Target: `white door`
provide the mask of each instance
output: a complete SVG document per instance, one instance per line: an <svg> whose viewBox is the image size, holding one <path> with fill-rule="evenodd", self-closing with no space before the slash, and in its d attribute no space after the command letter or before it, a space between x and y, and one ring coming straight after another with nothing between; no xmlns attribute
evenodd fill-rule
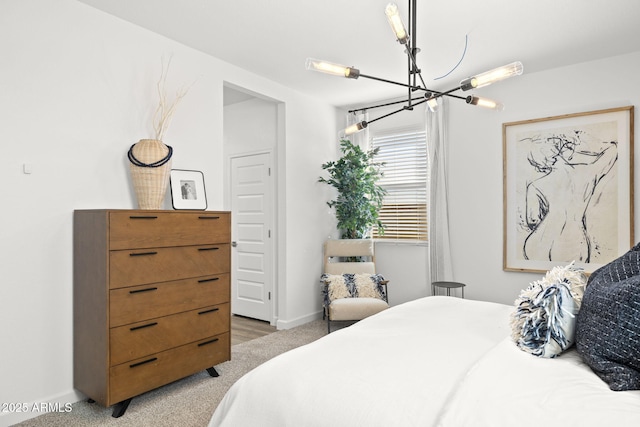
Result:
<svg viewBox="0 0 640 427"><path fill-rule="evenodd" d="M272 223L273 189L271 176L271 155L267 153L231 158L231 199L233 248L232 249L232 313L266 321L272 322L272 301L273 264Z"/></svg>

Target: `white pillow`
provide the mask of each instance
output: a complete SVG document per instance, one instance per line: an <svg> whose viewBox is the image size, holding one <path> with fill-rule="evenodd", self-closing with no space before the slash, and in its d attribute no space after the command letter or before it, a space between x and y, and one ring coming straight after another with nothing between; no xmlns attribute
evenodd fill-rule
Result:
<svg viewBox="0 0 640 427"><path fill-rule="evenodd" d="M535 281L531 285L521 292L516 302L516 308L512 315L511 323L513 340L521 350L540 357L553 358L570 347L575 342L575 332L576 316L580 308L586 282L586 278L582 270L571 264L564 266L558 266L549 271L542 280Z"/></svg>

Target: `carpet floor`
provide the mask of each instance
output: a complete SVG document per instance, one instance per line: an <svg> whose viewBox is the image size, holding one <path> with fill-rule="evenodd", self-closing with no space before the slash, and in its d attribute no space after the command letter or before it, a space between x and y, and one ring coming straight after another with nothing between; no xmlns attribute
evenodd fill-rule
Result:
<svg viewBox="0 0 640 427"><path fill-rule="evenodd" d="M243 375L264 362L284 352L316 340L326 334L326 322L318 320L291 329L275 332L263 337L232 346L230 361L215 366L220 377L212 378L204 371L149 392L134 398L123 416L115 419L111 416L113 408L105 408L96 403L91 404L85 401L73 403L71 412L51 413L45 414L15 425L25 427L112 426L142 427L155 426L207 426L211 416L228 389Z"/></svg>

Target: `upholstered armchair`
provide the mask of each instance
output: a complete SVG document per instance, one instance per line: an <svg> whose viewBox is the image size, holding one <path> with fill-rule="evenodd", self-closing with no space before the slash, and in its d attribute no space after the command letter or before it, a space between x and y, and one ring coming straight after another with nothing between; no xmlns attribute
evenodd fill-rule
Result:
<svg viewBox="0 0 640 427"><path fill-rule="evenodd" d="M327 321L327 329L330 334L332 321L358 321L388 308L387 282L382 275L377 274L375 261L374 244L372 239L342 239L340 240L327 240L324 245L324 273L321 278L323 298L324 317Z"/></svg>

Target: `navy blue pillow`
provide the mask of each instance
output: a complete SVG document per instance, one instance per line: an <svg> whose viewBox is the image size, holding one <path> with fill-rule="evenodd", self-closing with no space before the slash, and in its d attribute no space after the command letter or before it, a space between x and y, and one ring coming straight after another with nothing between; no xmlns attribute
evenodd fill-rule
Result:
<svg viewBox="0 0 640 427"><path fill-rule="evenodd" d="M586 287L581 308L576 320L576 347L578 352L595 373L608 384L611 390L619 391L640 389L640 243L622 256L592 273Z"/></svg>

